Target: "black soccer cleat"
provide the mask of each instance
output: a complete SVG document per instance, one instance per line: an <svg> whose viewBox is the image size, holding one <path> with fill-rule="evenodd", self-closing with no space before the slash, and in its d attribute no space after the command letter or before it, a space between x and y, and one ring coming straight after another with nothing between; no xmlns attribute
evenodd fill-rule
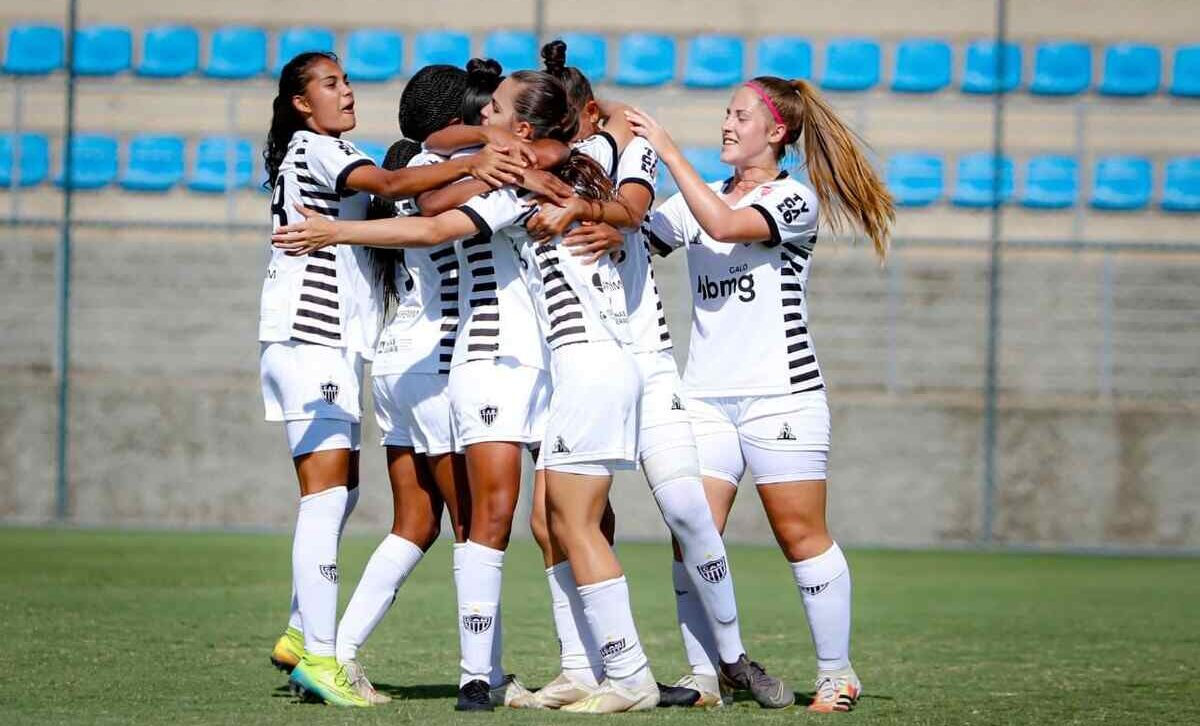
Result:
<svg viewBox="0 0 1200 726"><path fill-rule="evenodd" d="M694 705L699 701L701 694L697 691L689 688L667 685L660 682L657 685L659 692L659 701L657 705L661 708L670 707L690 707Z"/></svg>
<svg viewBox="0 0 1200 726"><path fill-rule="evenodd" d="M782 708L793 704L795 699L793 692L779 679L768 675L763 667L756 662L750 660L743 653L735 663L720 663L720 679L722 684L734 690L749 691L756 702L763 708Z"/></svg>
<svg viewBox="0 0 1200 726"><path fill-rule="evenodd" d="M477 679L468 682L459 689L457 702L455 706L455 711L494 711L490 695L491 690L487 681Z"/></svg>

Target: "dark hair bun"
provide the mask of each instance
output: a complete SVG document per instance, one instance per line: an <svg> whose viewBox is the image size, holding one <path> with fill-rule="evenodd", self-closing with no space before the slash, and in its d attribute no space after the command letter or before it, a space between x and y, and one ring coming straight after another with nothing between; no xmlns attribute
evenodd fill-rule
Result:
<svg viewBox="0 0 1200 726"><path fill-rule="evenodd" d="M541 55L546 72L554 76L559 77L562 75L566 66L566 60L567 44L561 40L554 40L544 45L541 50Z"/></svg>
<svg viewBox="0 0 1200 726"><path fill-rule="evenodd" d="M489 58L471 58L466 65L466 70L469 76L493 76L498 77L502 75L502 67L500 63L493 59Z"/></svg>

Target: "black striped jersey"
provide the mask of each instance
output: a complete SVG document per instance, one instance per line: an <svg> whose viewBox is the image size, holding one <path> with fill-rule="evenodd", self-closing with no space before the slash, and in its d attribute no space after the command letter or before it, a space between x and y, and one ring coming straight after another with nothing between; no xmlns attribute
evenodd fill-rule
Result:
<svg viewBox="0 0 1200 726"><path fill-rule="evenodd" d="M372 281L368 252L365 247L331 246L304 256L292 257L273 247L262 290L260 305L259 340L264 342L295 341L347 348L370 358L374 350L382 311L381 300ZM364 220L370 195L345 188L347 179L354 169L374 162L347 140L300 130L294 134L275 180L271 208L273 229L298 220L295 204L300 204L331 219Z"/></svg>
<svg viewBox="0 0 1200 726"><path fill-rule="evenodd" d="M430 248L411 248L401 251L395 270L395 286L399 296L395 311L380 334L372 367L372 375L391 375L411 373L449 374L458 326L459 263L454 242L447 242ZM444 157L428 152L421 152L408 161L409 168L443 162ZM407 199L397 203L397 216L407 216L419 213L415 200Z"/></svg>
<svg viewBox="0 0 1200 726"><path fill-rule="evenodd" d="M751 207L764 216L770 230L770 239L752 243L718 243L704 232L680 193L663 203L651 216L647 228L653 245L674 249L686 246L693 301L691 337L684 379L689 395L704 397L775 395L822 389L824 385L809 333L805 291L818 227L818 203L813 191L784 172L777 179L760 185L731 206L736 209ZM731 190L733 179L709 185L720 195Z"/></svg>
<svg viewBox="0 0 1200 726"><path fill-rule="evenodd" d="M530 243L524 223L534 210L525 200L526 192L512 187L502 187L474 197L457 208L473 220L478 233L456 244L459 266L459 329L452 360L452 367L471 361L510 358L520 364L546 370L549 362L525 276L530 273L527 262L522 262L521 249Z"/></svg>
<svg viewBox="0 0 1200 726"><path fill-rule="evenodd" d="M637 229L625 233L624 247L617 256L618 268L625 286L626 302L635 352L655 352L671 349L672 342L651 262L651 252L643 224ZM658 158L654 148L643 138L635 136L620 155L614 180L618 189L626 183L641 184L649 189L653 198L657 176Z"/></svg>

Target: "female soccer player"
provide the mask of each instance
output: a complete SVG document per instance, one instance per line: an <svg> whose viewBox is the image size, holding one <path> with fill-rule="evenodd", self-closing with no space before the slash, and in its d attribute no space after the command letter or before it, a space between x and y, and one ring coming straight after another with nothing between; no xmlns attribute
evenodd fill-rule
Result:
<svg viewBox="0 0 1200 726"><path fill-rule="evenodd" d="M818 208L835 229L850 220L871 238L881 259L886 255L894 210L891 198L849 130L808 82L759 76L734 92L722 128L722 160L735 168L732 178L706 186L661 126L643 112L630 111L626 114L636 133L650 141L670 170L681 191L652 214L648 227L652 245L666 249L687 248L694 304L691 344L684 379L706 487L723 526L748 462L777 541L791 565L805 608L817 655L816 697L809 710L827 712L852 710L862 690L849 659L851 585L846 559L828 532L825 520L826 466L830 440L829 414L824 386L809 336L805 287L817 234ZM812 189L780 172L779 160L801 140Z"/></svg>
<svg viewBox="0 0 1200 726"><path fill-rule="evenodd" d="M562 80L582 118L575 146L606 165L617 192L602 205L577 196L562 207L547 205L527 224L535 238L557 237L576 221L605 222L625 230L624 244L616 254L617 266L624 284L635 355L642 383L641 422L638 436L640 460L652 493L676 542L673 578L682 629L701 627L713 636L707 650L690 646L688 654L694 672L675 683L687 693L663 689L664 703L718 706L722 704L718 669L728 687L749 690L763 707L779 708L793 703L792 690L747 657L741 638L731 573L724 546L705 497L695 440L682 400L682 392L663 309L651 268L649 250L640 228L652 202L657 168L656 152L644 138L633 137L623 116L610 116L622 107L609 103L610 122L602 130L597 124L601 113L588 80L577 68L565 66L566 43L553 41L541 49L547 71ZM545 556L563 672L537 694L540 701L550 708L579 699L595 687L598 670L594 644L581 641L580 604L575 600L571 568L548 539L543 493L536 489L531 526Z"/></svg>
<svg viewBox="0 0 1200 726"><path fill-rule="evenodd" d="M296 257L273 252L263 285L259 327L261 379L267 420L284 422L300 485L301 497L293 547L293 575L296 607L287 632L272 652L272 661L291 672L291 682L307 693L339 705L367 705L334 657L338 573L336 548L346 518L356 501L359 398L363 360L372 355L380 314L379 301L370 278L365 251L345 248ZM264 155L269 185L273 190L271 210L277 228L288 224L294 206L332 218L363 219L370 193L393 198L410 196L469 174L496 183L518 180L522 164L493 149L445 168L383 171L341 135L355 128L354 96L343 70L332 53L301 53L282 68Z"/></svg>

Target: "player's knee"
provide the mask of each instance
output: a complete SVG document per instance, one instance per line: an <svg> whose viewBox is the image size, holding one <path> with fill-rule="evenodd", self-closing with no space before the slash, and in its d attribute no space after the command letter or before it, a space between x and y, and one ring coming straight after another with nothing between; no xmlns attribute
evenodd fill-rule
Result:
<svg viewBox="0 0 1200 726"><path fill-rule="evenodd" d="M696 479L688 478L671 482L667 482L654 490L654 495L662 512L664 520L676 541L689 542L696 538L710 534L715 527L709 506L702 487Z"/></svg>
<svg viewBox="0 0 1200 726"><path fill-rule="evenodd" d="M788 560L794 562L804 560L816 555L828 547L829 535L823 522L798 517L776 526L778 540Z"/></svg>
<svg viewBox="0 0 1200 726"><path fill-rule="evenodd" d="M531 513L530 522L531 533L535 541L542 550L546 551L550 544L550 532L545 509L541 507L535 507Z"/></svg>

